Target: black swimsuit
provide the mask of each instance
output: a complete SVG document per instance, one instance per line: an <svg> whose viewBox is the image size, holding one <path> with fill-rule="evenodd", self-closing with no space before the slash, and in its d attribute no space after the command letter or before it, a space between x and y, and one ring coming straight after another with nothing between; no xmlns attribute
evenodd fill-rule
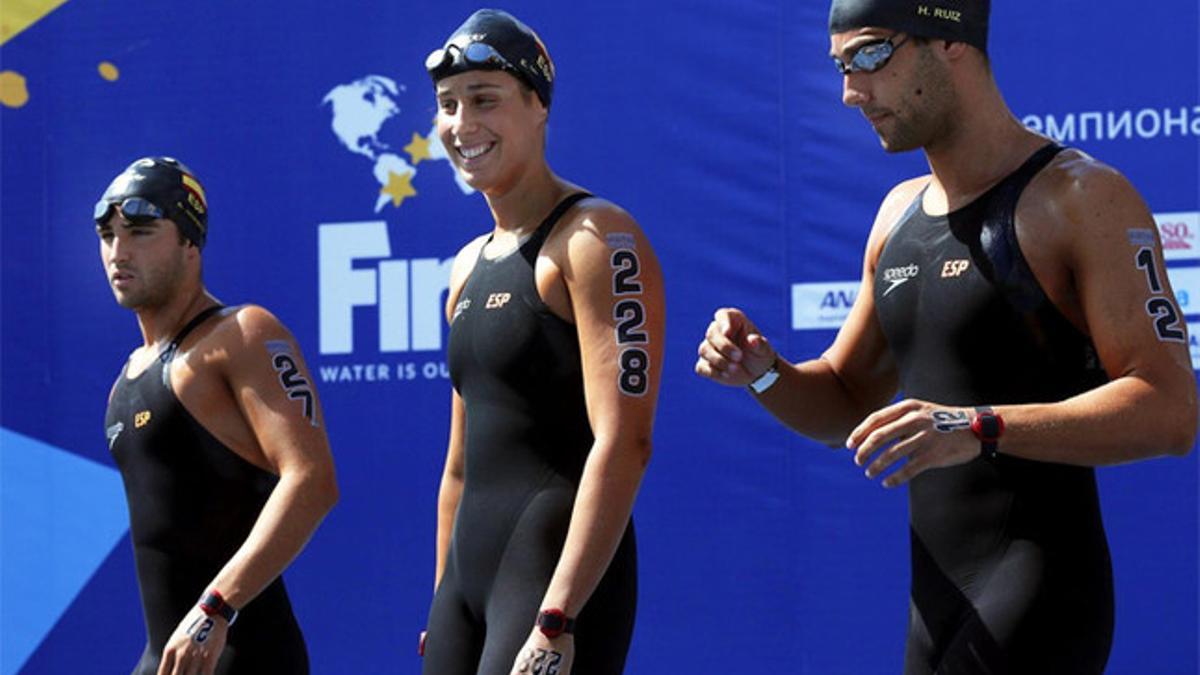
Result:
<svg viewBox="0 0 1200 675"><path fill-rule="evenodd" d="M246 461L211 435L181 404L170 386L170 367L179 345L195 327L224 308L213 307L197 315L143 373L133 378L126 377L127 363L118 379L109 404L105 421L111 452L121 472L126 492L139 586L146 621L147 643L133 675L155 674L164 646L186 614L195 607L208 585L246 539L278 478ZM243 609L231 628L216 672L223 675L271 673L298 674L308 673L307 651L280 577Z"/></svg>
<svg viewBox="0 0 1200 675"><path fill-rule="evenodd" d="M962 466L927 471L911 482L912 603L905 673L1101 673L1107 660L1113 631L1113 595L1110 560L1092 468L1028 461L1001 454L995 461L981 457ZM924 214L920 194L891 235L877 265L874 294L878 317L899 367L903 395L951 406L1056 402L1107 382L1090 341L1054 307L1031 272L1017 242L1013 216L1023 189L1063 148L1052 144L1036 152L1024 165L971 204L944 217Z"/></svg>
<svg viewBox="0 0 1200 675"><path fill-rule="evenodd" d="M582 471L594 438L586 414L578 337L575 327L554 315L542 301L535 285L534 268L541 245L563 213L586 194L566 198L517 250L490 261L481 254L462 291L452 321L448 348L451 377L466 406L465 480L444 572L430 612L424 672L433 675L506 674L534 628L535 618L563 548ZM602 581L580 613L575 634L574 675L621 673L632 632L636 601L636 559L633 529L630 524Z"/></svg>

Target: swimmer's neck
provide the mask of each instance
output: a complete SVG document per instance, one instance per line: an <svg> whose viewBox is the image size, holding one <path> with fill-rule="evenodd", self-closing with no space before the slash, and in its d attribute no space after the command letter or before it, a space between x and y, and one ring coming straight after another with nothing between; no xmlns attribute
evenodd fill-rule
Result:
<svg viewBox="0 0 1200 675"><path fill-rule="evenodd" d="M187 323L207 307L220 303L201 285L197 284L176 294L164 304L152 307L140 307L135 310L143 339L143 349L149 350L155 353L160 352L184 327Z"/></svg>
<svg viewBox="0 0 1200 675"><path fill-rule="evenodd" d="M924 150L932 176L926 202L929 212L950 212L968 204L1021 166L1028 157L1050 140L1024 126L1011 112L995 87L983 95L983 99L961 107L955 123L933 142L925 146Z"/></svg>
<svg viewBox="0 0 1200 675"><path fill-rule="evenodd" d="M555 175L545 163L541 163L522 175L507 189L486 191L485 195L494 220L494 231L498 234L505 233L523 236L533 232L556 205L567 195L579 189Z"/></svg>

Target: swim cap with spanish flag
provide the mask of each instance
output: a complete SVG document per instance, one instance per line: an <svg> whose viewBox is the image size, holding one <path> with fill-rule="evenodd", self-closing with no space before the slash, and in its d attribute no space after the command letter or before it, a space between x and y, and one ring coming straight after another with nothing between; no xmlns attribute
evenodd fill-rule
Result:
<svg viewBox="0 0 1200 675"><path fill-rule="evenodd" d="M865 27L887 28L915 36L967 43L987 53L990 0L832 0L829 17L829 32L835 34Z"/></svg>
<svg viewBox="0 0 1200 675"><path fill-rule="evenodd" d="M472 70L503 70L529 85L546 107L550 106L555 76L555 67L543 42L533 30L510 14L501 10L481 9L472 14L446 41L441 49L434 50L426 59L426 67L435 84L443 78Z"/></svg>
<svg viewBox="0 0 1200 675"><path fill-rule="evenodd" d="M97 214L107 205L119 204L132 197L139 197L152 203L162 211L165 217L173 221L185 237L201 249L206 242L208 206L203 188L190 169L181 162L171 157L158 156L141 158L135 161L113 180L106 190L97 206Z"/></svg>

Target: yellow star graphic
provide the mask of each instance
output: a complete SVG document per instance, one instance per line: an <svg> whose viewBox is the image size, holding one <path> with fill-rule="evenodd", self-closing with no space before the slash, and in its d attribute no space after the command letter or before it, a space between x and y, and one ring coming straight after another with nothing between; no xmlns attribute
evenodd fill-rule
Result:
<svg viewBox="0 0 1200 675"><path fill-rule="evenodd" d="M403 148L411 157L414 166L424 159L431 159L429 148L430 143L428 139L419 135L418 133L414 132L410 143Z"/></svg>
<svg viewBox="0 0 1200 675"><path fill-rule="evenodd" d="M39 21L56 8L65 3L67 0L24 0L15 2L10 0L4 3L3 10L0 14L0 45L4 44L27 28Z"/></svg>
<svg viewBox="0 0 1200 675"><path fill-rule="evenodd" d="M381 188L380 194L390 196L394 207L399 207L405 198L418 195L416 191L411 184L411 179L415 172L410 171L401 175L394 172L389 172L389 179L387 184Z"/></svg>

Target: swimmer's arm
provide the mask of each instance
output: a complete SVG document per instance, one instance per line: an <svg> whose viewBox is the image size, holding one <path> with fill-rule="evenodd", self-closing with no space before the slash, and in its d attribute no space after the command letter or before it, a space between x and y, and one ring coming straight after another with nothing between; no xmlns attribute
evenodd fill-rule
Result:
<svg viewBox="0 0 1200 675"><path fill-rule="evenodd" d="M227 390L214 395L231 395L257 441L267 466L280 477L244 542L205 589L197 589L197 605L202 591L217 590L228 605L240 611L281 573L298 554L338 497L333 465L313 381L291 334L271 315L260 307L246 306L238 310L234 320L222 322L210 337L214 344L204 355L205 367L217 369ZM158 675L185 672L213 672L226 643L228 624L219 616L207 617L196 604L187 612L163 649ZM209 498L221 500L220 493Z"/></svg>
<svg viewBox="0 0 1200 675"><path fill-rule="evenodd" d="M652 426L663 361L665 303L660 265L648 241L631 217L613 205L588 210L581 226L566 239L567 261L563 268L579 336L588 416L595 439L584 468L562 553L541 607L562 609L568 616L577 616L607 569L627 527L639 486L652 450ZM627 303L621 317L627 323L623 340L618 343L619 325L613 314L619 303ZM642 323L635 325L635 303L642 308ZM636 290L614 293L614 285ZM635 268L636 277L621 271ZM635 245L627 245L631 235Z"/></svg>
<svg viewBox="0 0 1200 675"><path fill-rule="evenodd" d="M864 253L859 291L849 314L831 346L818 358L792 364L779 355L743 313L732 309L718 310L699 347L695 372L719 383L744 387L775 362L780 375L779 380L761 395L750 394L777 419L794 431L829 445L839 445L864 417L888 402L895 394L898 384L897 369L876 316L873 293L876 264L891 229L928 179L917 178L898 185L885 199L877 215Z"/></svg>
<svg viewBox="0 0 1200 675"><path fill-rule="evenodd" d="M454 390L452 394L451 419L447 456L438 495L437 535L436 544L435 591L439 585L443 575L457 508L462 496L465 471L464 450L465 410L461 396Z"/></svg>
<svg viewBox="0 0 1200 675"><path fill-rule="evenodd" d="M1050 286L1063 313L1086 330L1111 381L1061 402L990 406L1005 420L997 451L1030 460L1085 466L1111 465L1168 454L1185 455L1194 443L1197 421L1196 383L1190 364L1184 324L1167 277L1155 223L1146 205L1123 176L1085 156L1066 160L1042 172L1027 189L1018 208L1018 236L1023 248L1069 272L1070 287ZM951 419L969 420L974 410L909 399L873 413L854 431L848 443L870 478L878 477L901 458L907 458L901 467L884 479L884 486L900 486L929 468L957 465L979 457L981 445L965 424L949 425ZM948 428L934 430L937 413Z"/></svg>
<svg viewBox="0 0 1200 675"><path fill-rule="evenodd" d="M1068 185L1057 190L1057 211L1066 221L1064 251L1073 274L1087 328L1110 382L1060 403L994 407L1005 419L1006 430L1000 444L1000 452L1030 459L1082 465L1109 465L1162 455L1185 455L1193 447L1197 425L1197 390L1185 335L1186 324L1168 280L1155 221L1136 190L1118 173L1088 158L1075 166ZM1130 243L1131 228L1153 238L1150 246Z"/></svg>
<svg viewBox="0 0 1200 675"><path fill-rule="evenodd" d="M280 477L245 542L211 582L211 587L219 590L230 605L240 610L281 574L305 545L338 497L334 466L313 379L292 336L276 318L260 307L247 306L236 314L238 330L224 334L228 356L224 372L228 386L254 434L272 471ZM296 372L287 376L293 363Z"/></svg>
<svg viewBox="0 0 1200 675"><path fill-rule="evenodd" d="M831 446L840 445L853 428L870 412L889 401L898 387L896 368L875 311L873 292L873 270L864 268L859 290L850 312L831 346L818 358L793 364L780 359L777 364L781 379L761 395L752 394L761 405L792 430Z"/></svg>

